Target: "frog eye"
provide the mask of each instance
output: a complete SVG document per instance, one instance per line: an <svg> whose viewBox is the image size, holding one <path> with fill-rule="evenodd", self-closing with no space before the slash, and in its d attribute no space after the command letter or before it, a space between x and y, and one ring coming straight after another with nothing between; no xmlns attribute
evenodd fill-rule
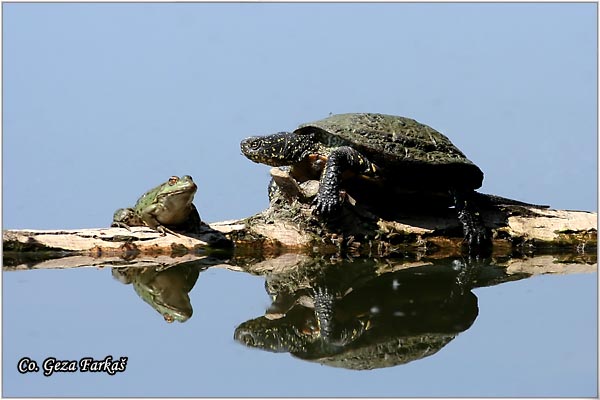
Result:
<svg viewBox="0 0 600 400"><path fill-rule="evenodd" d="M174 320L174 318L170 315L166 313L163 316L164 320L168 323L172 323Z"/></svg>
<svg viewBox="0 0 600 400"><path fill-rule="evenodd" d="M168 183L169 185L173 185L177 183L179 179L179 177L175 176L173 176L169 178Z"/></svg>

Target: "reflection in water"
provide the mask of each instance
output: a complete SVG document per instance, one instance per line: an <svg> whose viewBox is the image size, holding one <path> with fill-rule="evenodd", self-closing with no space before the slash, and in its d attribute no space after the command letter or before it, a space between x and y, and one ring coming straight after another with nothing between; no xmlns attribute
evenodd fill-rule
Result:
<svg viewBox="0 0 600 400"><path fill-rule="evenodd" d="M200 271L206 269L206 265L198 265L198 262L185 262L165 269L161 266L140 268L133 267L117 268L112 269L112 276L124 284L132 284L136 293L147 303L162 315L168 323L175 321L186 322L192 315L193 311L189 296L189 293L197 281Z"/></svg>
<svg viewBox="0 0 600 400"><path fill-rule="evenodd" d="M427 357L437 352L461 332L469 328L478 315L477 297L470 291L474 279L480 269L478 264L456 260L451 264L414 267L379 274L376 261L366 260L360 262L313 266L313 274L299 279L298 274L271 275L267 281L267 290L275 298L264 316L242 323L235 331L235 339L248 346L275 352L288 352L299 358L332 366L359 370L389 367Z"/></svg>

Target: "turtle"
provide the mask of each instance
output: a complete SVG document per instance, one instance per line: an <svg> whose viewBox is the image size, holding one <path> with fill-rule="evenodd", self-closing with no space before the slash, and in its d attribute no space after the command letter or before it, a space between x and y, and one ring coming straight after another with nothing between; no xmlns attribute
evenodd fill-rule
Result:
<svg viewBox="0 0 600 400"><path fill-rule="evenodd" d="M484 226L476 202L475 190L481 187L484 175L481 169L465 156L446 136L434 129L411 118L377 113L347 113L332 115L317 121L302 124L292 132L280 132L266 136L252 136L241 141L241 151L250 160L276 167L289 166L291 175L298 180L319 179L319 190L313 201L315 213L329 219L340 213L343 201L343 183L346 176L360 176L376 180L388 187L398 188L407 193L433 194L448 197L448 206L454 206L463 229L464 238L470 250L479 251L491 247L490 235Z"/></svg>
<svg viewBox="0 0 600 400"><path fill-rule="evenodd" d="M395 269L399 264L369 259L356 259L334 265L324 260L300 264L300 268L321 265L322 274L299 277L297 272L268 274L265 287L272 298L272 303L263 316L243 322L235 330L233 339L247 346L278 353L287 352L298 358L327 365L352 369L373 369L407 363L434 354L462 332L470 328L479 314L477 297L472 291L475 279L479 276L482 264L453 259L438 260L427 266Z"/></svg>

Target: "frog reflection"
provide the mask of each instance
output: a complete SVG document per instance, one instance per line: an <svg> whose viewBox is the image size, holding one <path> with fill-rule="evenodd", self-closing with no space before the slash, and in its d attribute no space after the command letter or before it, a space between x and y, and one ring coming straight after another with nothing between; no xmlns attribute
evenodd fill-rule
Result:
<svg viewBox="0 0 600 400"><path fill-rule="evenodd" d="M235 331L235 339L248 346L275 352L288 352L299 358L332 366L353 369L370 369L388 367L413 361L436 353L461 332L469 328L478 315L477 297L469 290L473 266L463 265L458 272L449 265L441 266L425 266L404 269L379 275L372 268L370 276L356 276L354 284L340 286L339 281L322 280L313 288L300 288L294 292L284 291L277 293L273 303L264 316L242 323ZM346 272L353 273L348 269L352 264L344 266ZM279 287L289 286L280 282Z"/></svg>
<svg viewBox="0 0 600 400"><path fill-rule="evenodd" d="M162 315L166 322L170 323L174 321L185 322L192 316L193 310L188 294L194 286L202 269L207 267L199 267L195 262L188 262L173 266L167 269L163 269L159 266L142 268L136 267L112 268L112 276L124 284L132 284L135 291L142 299Z"/></svg>

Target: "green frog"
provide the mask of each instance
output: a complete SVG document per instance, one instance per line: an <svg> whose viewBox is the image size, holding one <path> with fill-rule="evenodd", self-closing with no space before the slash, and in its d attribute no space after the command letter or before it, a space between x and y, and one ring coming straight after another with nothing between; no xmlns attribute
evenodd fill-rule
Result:
<svg viewBox="0 0 600 400"><path fill-rule="evenodd" d="M111 226L129 229L132 226L147 226L159 232L164 236L168 233L178 235L171 228L181 231L195 233L200 231L202 222L197 209L192 203L197 187L191 176L185 175L180 178L176 176L169 177L168 181L150 190L140 197L133 208L120 208L114 214Z"/></svg>

